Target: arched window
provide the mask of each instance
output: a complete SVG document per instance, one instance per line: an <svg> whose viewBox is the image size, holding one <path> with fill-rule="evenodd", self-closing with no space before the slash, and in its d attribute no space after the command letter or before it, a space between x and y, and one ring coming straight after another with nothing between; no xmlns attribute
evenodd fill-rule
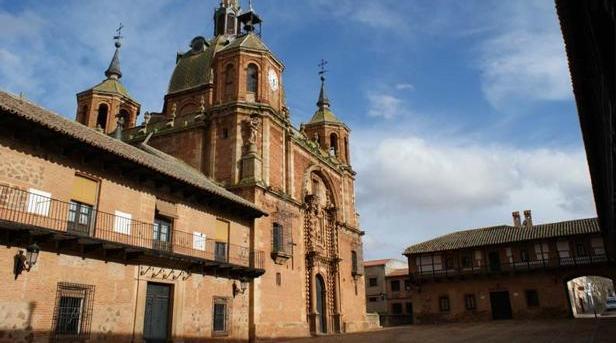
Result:
<svg viewBox="0 0 616 343"><path fill-rule="evenodd" d="M105 104L100 104L98 109L96 125L97 129L99 127L103 129L104 130L106 130L107 121L108 113L108 106Z"/></svg>
<svg viewBox="0 0 616 343"><path fill-rule="evenodd" d="M228 14L227 14L226 33L230 35L235 34L235 23L236 23L234 14L230 13Z"/></svg>
<svg viewBox="0 0 616 343"><path fill-rule="evenodd" d="M225 90L224 95L229 96L233 94L233 84L234 80L233 75L233 68L234 68L232 64L228 64L225 70L225 77L224 75L225 81Z"/></svg>
<svg viewBox="0 0 616 343"><path fill-rule="evenodd" d="M344 143L345 159L347 164L350 164L349 150L348 145L348 139L346 136L344 139Z"/></svg>
<svg viewBox="0 0 616 343"><path fill-rule="evenodd" d="M338 139L336 134L335 133L331 133L330 136L330 154L332 154L334 156L338 156Z"/></svg>
<svg viewBox="0 0 616 343"><path fill-rule="evenodd" d="M258 69L256 65L254 64L249 64L247 68L247 87L247 92L253 93L257 93L258 81Z"/></svg>

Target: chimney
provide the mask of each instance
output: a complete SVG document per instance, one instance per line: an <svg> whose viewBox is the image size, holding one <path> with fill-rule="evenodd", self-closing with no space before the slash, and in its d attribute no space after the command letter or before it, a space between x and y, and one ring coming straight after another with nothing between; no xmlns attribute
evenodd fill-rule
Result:
<svg viewBox="0 0 616 343"><path fill-rule="evenodd" d="M524 212L524 216L525 218L523 224L525 227L529 228L533 226L531 212L531 210L525 210Z"/></svg>
<svg viewBox="0 0 616 343"><path fill-rule="evenodd" d="M512 212L513 222L513 226L517 228L521 227L521 222L520 215L519 211L514 211L516 212Z"/></svg>

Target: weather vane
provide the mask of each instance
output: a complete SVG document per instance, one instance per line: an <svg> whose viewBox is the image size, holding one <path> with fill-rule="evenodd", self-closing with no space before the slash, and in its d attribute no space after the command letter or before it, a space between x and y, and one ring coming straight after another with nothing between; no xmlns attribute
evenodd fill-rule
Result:
<svg viewBox="0 0 616 343"><path fill-rule="evenodd" d="M325 67L328 63L325 59L321 59L321 61L318 65L320 68L319 74L322 80L324 80L324 75L327 71L325 68Z"/></svg>
<svg viewBox="0 0 616 343"><path fill-rule="evenodd" d="M121 34L121 32L123 28L124 27L122 23L120 23L119 27L116 29L117 35L113 36L114 40L116 40L116 46L118 46L119 48L120 40L124 37Z"/></svg>

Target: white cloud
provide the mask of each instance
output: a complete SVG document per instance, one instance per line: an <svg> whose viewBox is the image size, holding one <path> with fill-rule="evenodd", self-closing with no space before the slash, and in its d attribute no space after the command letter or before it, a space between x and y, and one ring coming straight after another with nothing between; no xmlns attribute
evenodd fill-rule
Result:
<svg viewBox="0 0 616 343"><path fill-rule="evenodd" d="M570 99L572 94L563 41L553 7L540 3L514 2L504 4L500 11L507 14L507 20L502 20L501 16L494 16L501 24L495 32L480 44L479 68L481 73L482 90L487 100L497 109L503 109L511 105L539 100L561 100Z"/></svg>
<svg viewBox="0 0 616 343"><path fill-rule="evenodd" d="M398 90L406 90L413 91L415 88L412 84L408 83L399 83L395 85L395 89Z"/></svg>
<svg viewBox="0 0 616 343"><path fill-rule="evenodd" d="M359 131L354 134L355 167L358 173L357 200L362 220L362 225L374 250L367 249L369 257L390 256L396 257L407 246L448 232L469 228L510 223L510 211L532 209L537 223L594 216L595 212L584 150L528 149L467 143L459 144L446 139L414 136L399 136L390 132Z"/></svg>
<svg viewBox="0 0 616 343"><path fill-rule="evenodd" d="M369 94L368 97L369 104L368 115L372 117L381 117L387 119L391 119L398 116L408 113L408 109L404 101L401 99L392 95L383 93L379 93L375 94Z"/></svg>

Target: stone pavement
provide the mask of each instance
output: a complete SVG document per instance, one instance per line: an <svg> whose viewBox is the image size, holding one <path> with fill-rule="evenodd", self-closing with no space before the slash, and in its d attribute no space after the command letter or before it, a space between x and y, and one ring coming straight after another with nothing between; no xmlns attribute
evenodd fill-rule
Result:
<svg viewBox="0 0 616 343"><path fill-rule="evenodd" d="M478 323L427 325L416 325L382 329L374 332L319 337L315 338L277 340L276 342L307 343L376 343L380 342L397 343L418 342L422 343L441 342L462 342L529 343L548 342L553 343L586 342L616 342L616 319L610 318L597 320L591 319L548 320L522 321L515 320Z"/></svg>

